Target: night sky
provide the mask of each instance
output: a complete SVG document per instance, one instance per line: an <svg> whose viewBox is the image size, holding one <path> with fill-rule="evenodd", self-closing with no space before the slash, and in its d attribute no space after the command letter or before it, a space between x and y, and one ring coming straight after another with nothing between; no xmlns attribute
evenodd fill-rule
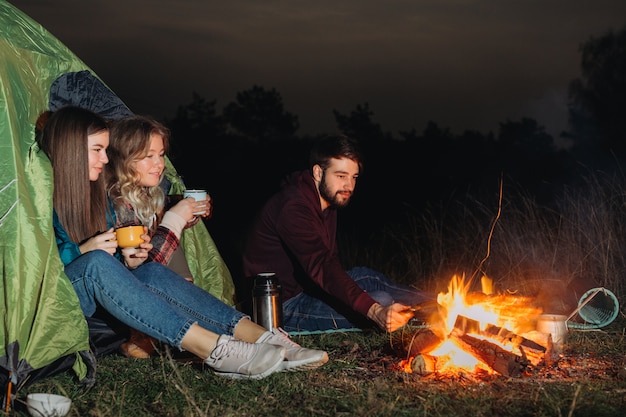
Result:
<svg viewBox="0 0 626 417"><path fill-rule="evenodd" d="M10 2L37 21L74 51L134 112L172 118L178 105L190 104L193 91L208 100L217 100L218 111L235 99L236 93L258 85L268 89L275 88L281 95L286 110L299 116L301 134L334 131L333 109L348 115L359 104L368 103L376 121L391 133L414 128L421 133L429 119L457 133L470 129L486 132L497 129L498 123L528 117L534 118L554 136L567 127L567 88L570 81L580 76L580 44L589 39L626 26L626 0L377 0L318 1L282 0L205 0L14 0Z"/></svg>

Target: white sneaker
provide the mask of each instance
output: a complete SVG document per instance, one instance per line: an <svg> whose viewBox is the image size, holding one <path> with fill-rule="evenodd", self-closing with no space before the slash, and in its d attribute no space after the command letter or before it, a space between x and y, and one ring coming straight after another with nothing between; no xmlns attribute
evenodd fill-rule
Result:
<svg viewBox="0 0 626 417"><path fill-rule="evenodd" d="M221 335L218 339L216 346L209 357L203 361L213 369L217 375L233 379L261 379L277 371L281 371L286 349L282 347L274 345L266 345L244 342L227 335Z"/></svg>
<svg viewBox="0 0 626 417"><path fill-rule="evenodd" d="M324 351L304 348L290 339L288 334L283 330L279 328L275 328L264 333L256 342L256 344L267 344L286 347L285 359L283 362L282 370L294 371L301 370L308 370L316 368L325 364L328 360L328 354Z"/></svg>

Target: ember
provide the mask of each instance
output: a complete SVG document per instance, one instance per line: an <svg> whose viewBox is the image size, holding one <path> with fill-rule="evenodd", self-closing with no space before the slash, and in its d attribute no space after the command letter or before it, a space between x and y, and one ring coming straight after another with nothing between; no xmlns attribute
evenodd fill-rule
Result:
<svg viewBox="0 0 626 417"><path fill-rule="evenodd" d="M447 293L440 293L437 298L437 310L428 319L428 328L419 330L403 343L409 358L400 363L406 371L422 374L459 370L489 372L514 377L520 376L529 365L550 364L556 356L550 334L539 333L535 330L537 319L542 313L541 309L534 305L534 298L511 294L493 294L492 283L486 276L482 280L482 293L470 293L470 284L460 277L456 276L451 279Z"/></svg>

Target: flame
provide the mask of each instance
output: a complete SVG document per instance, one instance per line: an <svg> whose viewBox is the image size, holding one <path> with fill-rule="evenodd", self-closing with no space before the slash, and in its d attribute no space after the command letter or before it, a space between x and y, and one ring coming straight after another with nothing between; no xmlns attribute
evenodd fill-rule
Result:
<svg viewBox="0 0 626 417"><path fill-rule="evenodd" d="M481 331L484 331L487 325L492 325L508 329L518 333L529 331L533 326L532 322L541 311L532 305L532 298L523 296L506 294L493 294L493 287L492 280L486 276L481 279L482 287L482 293L470 293L471 282L466 282L463 277L454 275L449 284L447 293L438 293L437 302L444 311L445 334L449 334L454 328L459 316L471 319L479 323Z"/></svg>
<svg viewBox="0 0 626 417"><path fill-rule="evenodd" d="M521 333L529 331L534 328L534 320L542 311L532 305L532 298L510 294L494 294L494 288L492 280L484 275L481 280L481 292L477 293L470 292L471 282L460 276L454 275L450 281L447 291L438 294L437 299L441 321L438 333L443 335L444 341L427 355L437 357L437 371L456 370L476 371L481 370L492 373L491 369L471 354L455 343L455 338L450 338L451 332L462 332L476 338L485 339L507 350L512 351L513 347L497 339L487 336L485 331L490 325L510 332ZM401 365L406 370L411 369L410 362L404 361Z"/></svg>
<svg viewBox="0 0 626 417"><path fill-rule="evenodd" d="M449 284L447 293L439 293L437 299L438 304L446 311L444 323L445 325L446 334L450 333L454 327L457 319L459 315L475 320L480 323L482 331L488 323L496 323L498 320L498 314L493 309L486 305L480 304L471 304L467 294L469 293L470 283L466 283L462 277L454 276Z"/></svg>
<svg viewBox="0 0 626 417"><path fill-rule="evenodd" d="M468 371L473 371L480 367L481 363L473 356L454 343L451 339L447 339L433 351L429 354L439 357L445 357L447 360L444 365L439 368L443 371L450 369L460 369Z"/></svg>

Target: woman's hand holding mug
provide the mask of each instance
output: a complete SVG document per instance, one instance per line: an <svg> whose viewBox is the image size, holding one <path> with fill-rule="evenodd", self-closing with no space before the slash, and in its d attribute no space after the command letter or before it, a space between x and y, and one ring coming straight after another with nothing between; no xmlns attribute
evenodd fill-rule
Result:
<svg viewBox="0 0 626 417"><path fill-rule="evenodd" d="M126 247L122 248L121 252L124 259L125 263L128 267L132 269L136 268L146 261L148 258L149 251L154 247L150 242L151 238L147 231L147 227L141 225L142 229L142 234L139 236L142 243L135 247Z"/></svg>
<svg viewBox="0 0 626 417"><path fill-rule="evenodd" d="M116 239L116 235L113 228L111 228L103 233L96 235L89 239L79 246L79 249L82 254L95 250L103 250L108 253L112 255L116 253L118 245Z"/></svg>
<svg viewBox="0 0 626 417"><path fill-rule="evenodd" d="M185 197L168 210L177 214L188 222L188 223L194 221L198 216L209 217L212 210L210 198L204 190L185 190L183 197Z"/></svg>

